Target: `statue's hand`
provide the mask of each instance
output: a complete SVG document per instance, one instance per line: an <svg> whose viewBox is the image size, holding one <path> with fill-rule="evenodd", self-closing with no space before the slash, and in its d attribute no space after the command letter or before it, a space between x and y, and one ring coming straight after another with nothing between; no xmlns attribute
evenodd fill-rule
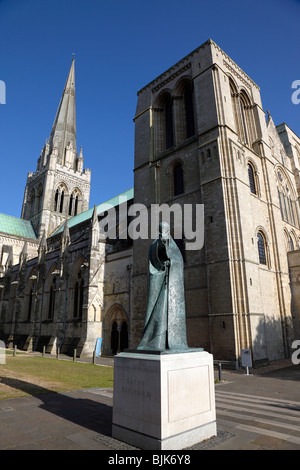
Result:
<svg viewBox="0 0 300 470"><path fill-rule="evenodd" d="M165 267L169 267L170 265L170 261L168 260L164 262Z"/></svg>

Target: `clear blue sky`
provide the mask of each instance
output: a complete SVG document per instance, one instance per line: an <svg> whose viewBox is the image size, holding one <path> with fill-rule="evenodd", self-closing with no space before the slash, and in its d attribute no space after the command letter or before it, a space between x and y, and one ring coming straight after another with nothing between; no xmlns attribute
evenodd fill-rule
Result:
<svg viewBox="0 0 300 470"><path fill-rule="evenodd" d="M0 105L0 147L1 163L0 212L20 217L27 172L36 170L37 159L50 132L72 59L72 52L76 52L77 147L83 146L85 167L92 169L92 183L90 207L106 200L133 186L134 131L133 119L137 100L137 91L165 70L210 38L214 41L260 86L264 111L269 110L276 125L285 122L300 136L300 105L291 103L292 81L300 79L299 51L300 41L300 2L295 0L231 0L225 1L175 0L0 0L0 79L6 83L6 105Z"/></svg>

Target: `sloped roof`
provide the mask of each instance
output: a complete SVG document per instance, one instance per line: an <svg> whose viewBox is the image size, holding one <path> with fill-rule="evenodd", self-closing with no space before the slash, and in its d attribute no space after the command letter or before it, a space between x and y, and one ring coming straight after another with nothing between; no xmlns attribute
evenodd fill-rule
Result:
<svg viewBox="0 0 300 470"><path fill-rule="evenodd" d="M13 235L34 239L35 239L36 241L37 237L33 228L31 221L0 213L0 232Z"/></svg>
<svg viewBox="0 0 300 470"><path fill-rule="evenodd" d="M133 199L134 191L133 187L132 188L96 206L97 214L98 216L111 208L111 207L115 207L122 203ZM68 220L68 227L70 228L79 224L87 220L92 218L94 207L73 217ZM64 226L64 222L51 236L57 235L59 233L63 231Z"/></svg>

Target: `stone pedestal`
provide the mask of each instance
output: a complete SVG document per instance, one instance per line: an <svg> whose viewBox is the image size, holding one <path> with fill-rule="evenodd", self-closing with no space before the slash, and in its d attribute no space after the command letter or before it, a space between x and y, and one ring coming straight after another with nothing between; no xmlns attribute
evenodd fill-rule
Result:
<svg viewBox="0 0 300 470"><path fill-rule="evenodd" d="M113 437L142 449L155 450L181 450L216 435L216 424L214 382L213 359L212 355L204 351L193 351L184 353L162 354L148 354L127 352L118 354L115 358L114 369L113 423L112 432Z"/></svg>

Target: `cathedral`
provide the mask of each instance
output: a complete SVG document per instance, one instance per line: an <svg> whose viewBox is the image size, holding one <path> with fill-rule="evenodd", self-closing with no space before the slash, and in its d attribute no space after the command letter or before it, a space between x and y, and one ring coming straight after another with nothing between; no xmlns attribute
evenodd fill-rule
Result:
<svg viewBox="0 0 300 470"><path fill-rule="evenodd" d="M275 126L269 111L264 111L259 87L213 40L209 40L138 91L135 117L134 187L110 200L89 208L91 170L85 169L82 146L78 152L76 134L75 87L75 64L73 60L49 138L42 149L35 172L28 173L20 219L0 213L0 338L7 346L53 353L59 348L62 353L90 356L100 340L102 355L111 355L138 344L142 335L148 295L148 248L152 238L123 236L120 227L129 227L128 207L138 204L150 210L153 205L204 205L204 245L198 249L190 249L186 234L176 235L175 223L171 219L171 232L182 253L184 265L187 338L190 347L202 347L213 354L215 359L227 361L239 367L242 349L250 349L254 365L258 366L280 358L290 357L292 342L300 335L300 249L300 138L284 123ZM115 217L114 232L103 238L103 222L112 212Z"/></svg>

